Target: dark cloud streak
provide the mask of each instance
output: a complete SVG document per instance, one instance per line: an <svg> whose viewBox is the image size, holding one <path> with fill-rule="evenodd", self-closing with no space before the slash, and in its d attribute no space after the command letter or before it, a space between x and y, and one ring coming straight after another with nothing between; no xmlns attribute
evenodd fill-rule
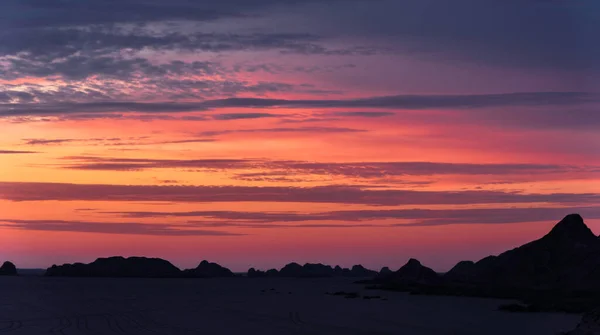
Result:
<svg viewBox="0 0 600 335"><path fill-rule="evenodd" d="M270 171L261 171L259 176L291 176L304 174L327 175L338 175L350 177L369 178L379 178L389 176L423 176L446 175L495 176L509 176L514 175L525 176L556 175L574 174L591 176L596 174L600 171L600 167L594 166L583 166L552 164L486 164L464 163L426 162L349 162L345 163L325 162L283 161L260 159L188 159L184 160L170 159L119 158L109 157L81 156L69 156L62 159L73 162L63 166L69 169L98 169L102 166L109 170L120 170L121 164L141 170L146 169L178 168L219 169L235 170L240 169L257 169ZM257 175L245 175L251 177Z"/></svg>
<svg viewBox="0 0 600 335"><path fill-rule="evenodd" d="M9 103L0 104L0 117L35 115L56 115L85 112L90 113L134 112L146 113L185 112L205 111L213 109L228 108L274 108L278 107L295 108L384 108L417 110L440 109L470 109L500 107L521 107L558 106L563 105L567 106L591 103L600 101L598 94L583 92L522 92L520 93L509 93L474 95L402 95L340 100L331 99L327 100L295 100L256 98L234 98L210 100L194 103L166 102L145 103L139 102L110 102L27 104Z"/></svg>
<svg viewBox="0 0 600 335"><path fill-rule="evenodd" d="M172 224L174 225L160 224L133 223L98 222L69 221L59 220L28 220L0 219L0 227L14 229L33 231L60 232L96 233L109 234L132 235L171 236L237 236L245 234L239 234L221 231L209 230L189 229L191 226Z"/></svg>
<svg viewBox="0 0 600 335"><path fill-rule="evenodd" d="M0 182L0 199L15 201L138 201L199 202L205 203L216 202L279 202L359 204L387 206L433 204L445 205L531 203L552 203L574 205L592 204L600 201L600 193L551 193L547 194L493 191L426 191L383 189L371 189L355 186L342 186L336 185L313 187L294 187L206 186L177 186L82 184L52 183Z"/></svg>
<svg viewBox="0 0 600 335"><path fill-rule="evenodd" d="M4 155L21 154L31 154L40 153L36 151L17 150L0 150L0 155Z"/></svg>
<svg viewBox="0 0 600 335"><path fill-rule="evenodd" d="M164 218L168 217L187 218L202 218L211 220L208 224L223 225L260 227L264 225L270 227L269 223L284 222L334 221L349 222L370 222L363 225L390 227L440 225L461 224L509 224L526 222L551 221L571 213L578 213L588 219L600 219L600 207L549 207L539 208L495 208L473 209L445 209L441 210L423 209L362 210L322 212L316 213L282 212L250 212L216 211L168 212L103 212L99 214L107 214L125 218ZM379 220L407 220L412 222L406 223L384 223ZM194 220L192 222L201 223L206 221ZM299 224L295 226L301 227L306 225ZM348 226L359 226L353 223ZM214 221L215 220L224 220L224 222Z"/></svg>

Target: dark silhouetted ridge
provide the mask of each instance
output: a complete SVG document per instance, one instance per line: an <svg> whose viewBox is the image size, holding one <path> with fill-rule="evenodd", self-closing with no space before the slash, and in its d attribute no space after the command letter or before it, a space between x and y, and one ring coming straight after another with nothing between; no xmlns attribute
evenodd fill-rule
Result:
<svg viewBox="0 0 600 335"><path fill-rule="evenodd" d="M541 238L495 256L488 256L476 262L462 261L441 277L413 258L395 273L381 274L370 282L381 288L424 294L442 294L480 296L502 298L521 299L528 304L527 310L569 311L582 312L594 307L600 307L600 239L589 229L580 215L572 214L566 216Z"/></svg>
<svg viewBox="0 0 600 335"><path fill-rule="evenodd" d="M552 228L550 232L541 238L496 256L489 256L475 263L469 262L461 262L443 276L450 281L461 282L498 287L508 287L532 289L551 289L600 288L600 241L585 224L582 217L577 214L569 214Z"/></svg>
<svg viewBox="0 0 600 335"><path fill-rule="evenodd" d="M15 276L17 275L17 271L16 266L12 263L7 261L3 263L3 264L0 268L0 275L5 276Z"/></svg>

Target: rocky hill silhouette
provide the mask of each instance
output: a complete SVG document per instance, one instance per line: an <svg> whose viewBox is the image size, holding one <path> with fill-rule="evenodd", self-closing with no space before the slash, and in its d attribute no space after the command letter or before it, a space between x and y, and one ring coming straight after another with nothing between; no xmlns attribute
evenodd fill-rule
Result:
<svg viewBox="0 0 600 335"><path fill-rule="evenodd" d="M194 269L188 269L183 271L183 277L202 278L230 277L235 277L235 274L230 270L216 263L209 262L204 260Z"/></svg>
<svg viewBox="0 0 600 335"><path fill-rule="evenodd" d="M17 275L17 271L16 266L12 263L7 261L3 263L3 264L0 268L0 275L5 276L15 276Z"/></svg>
<svg viewBox="0 0 600 335"><path fill-rule="evenodd" d="M87 264L79 263L58 265L54 265L46 270L45 276L58 277L127 277L150 278L204 278L227 277L233 277L236 275L232 271L216 263L209 262L205 260L200 263L196 268L191 269L181 270L168 261L160 258L132 257L126 258L119 256L105 258L98 258L94 262Z"/></svg>
<svg viewBox="0 0 600 335"><path fill-rule="evenodd" d="M549 233L539 239L505 252L497 256L488 256L477 262L465 261L460 262L447 273L440 275L413 259L397 271L378 276L369 283L375 283L377 288L410 291L414 293L464 295L510 298L518 298L530 305L524 310L551 310L584 311L600 304L600 240L585 224L582 217L577 214L570 214L557 223Z"/></svg>
<svg viewBox="0 0 600 335"><path fill-rule="evenodd" d="M581 216L576 214L572 214L567 216L562 220L546 235L539 239L496 256L487 257L475 263L461 262L445 275L446 279L460 282L498 286L507 286L519 288L554 289L600 289L600 241L585 224Z"/></svg>
<svg viewBox="0 0 600 335"><path fill-rule="evenodd" d="M379 273L378 272L367 269L361 265L355 265L350 269L337 266L333 267L319 263L307 263L303 265L293 262L284 266L281 270L271 269L266 272L252 268L248 270L247 275L249 277L278 277L301 278L337 277L358 277L367 278L375 276Z"/></svg>

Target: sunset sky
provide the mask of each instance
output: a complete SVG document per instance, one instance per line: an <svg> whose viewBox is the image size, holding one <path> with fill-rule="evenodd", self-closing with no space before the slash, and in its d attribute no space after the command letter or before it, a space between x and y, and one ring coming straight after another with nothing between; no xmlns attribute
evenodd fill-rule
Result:
<svg viewBox="0 0 600 335"><path fill-rule="evenodd" d="M456 0L200 0L0 0L0 261L11 260L24 269L117 255L162 257L185 269L207 258L235 270L278 268L291 261L398 268L412 257L441 272L462 260L477 260L542 236L567 213L580 212L594 233L600 233L600 48L600 3L595 0Z"/></svg>

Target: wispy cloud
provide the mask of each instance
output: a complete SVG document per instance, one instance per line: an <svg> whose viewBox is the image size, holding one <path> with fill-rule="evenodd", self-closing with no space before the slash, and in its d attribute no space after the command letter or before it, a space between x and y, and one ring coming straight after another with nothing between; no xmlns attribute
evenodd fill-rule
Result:
<svg viewBox="0 0 600 335"><path fill-rule="evenodd" d="M77 144L89 146L101 146L105 147L118 146L136 146L151 145L174 144L215 142L217 140L210 138L191 138L167 140L154 140L148 136L143 136L141 137L107 138L91 138L69 139L23 139L24 145L35 146L47 146L69 144Z"/></svg>
<svg viewBox="0 0 600 335"><path fill-rule="evenodd" d="M370 189L365 187L353 186L287 187L215 186L169 186L137 185L81 184L54 183L0 182L0 199L15 201L140 201L201 202L248 202L319 203L357 204L390 206L405 205L460 205L467 204L552 203L568 205L596 204L600 199L600 194L592 193L551 193L547 194L480 190L476 191L427 191L384 189Z"/></svg>
<svg viewBox="0 0 600 335"><path fill-rule="evenodd" d="M40 153L35 151L17 150L0 150L0 154L4 154L8 155L15 154L29 154Z"/></svg>
<svg viewBox="0 0 600 335"><path fill-rule="evenodd" d="M127 158L84 156L62 157L62 159L70 162L61 166L62 168L88 170L116 170L131 169L142 170L149 169L184 168L235 170L260 169L260 172L244 172L235 175L239 177L286 177L302 175L334 175L359 178L379 178L391 176L424 176L447 175L489 176L531 176L539 178L551 175L562 176L570 174L589 177L596 176L600 173L600 166L585 166L550 164L507 163L501 164L430 162L349 162L343 163L325 162L284 161L261 159L161 159ZM211 134L202 133L205 137Z"/></svg>
<svg viewBox="0 0 600 335"><path fill-rule="evenodd" d="M375 118L386 117L395 115L397 114L393 112L379 111L347 111L343 112L334 112L330 114L335 116L350 117L356 117Z"/></svg>
<svg viewBox="0 0 600 335"><path fill-rule="evenodd" d="M554 220L571 213L578 213L589 219L600 219L600 207L594 206L586 207L538 207L516 208L489 208L467 209L419 209L359 210L337 211L311 213L293 212L248 212L226 211L200 211L178 212L98 212L124 218L165 218L169 217L188 218L194 217L212 220L223 220L228 222L247 223L297 222L312 221L325 221L358 222L399 219L412 221L411 224L499 224ZM399 223L400 227L405 223Z"/></svg>
<svg viewBox="0 0 600 335"><path fill-rule="evenodd" d="M323 134L344 133L352 133L367 132L367 130L350 128L340 127L299 127L297 128L282 127L278 128L265 128L247 129L243 129L211 131L207 131L201 132L196 135L203 137L217 136L229 134L244 133L319 133Z"/></svg>
<svg viewBox="0 0 600 335"><path fill-rule="evenodd" d="M65 232L97 233L108 234L133 235L172 236L238 236L243 234L212 230L201 230L189 225L178 224L166 225L168 224L134 223L124 222L120 223L108 222L65 221L63 220L28 220L0 219L0 227L23 230L36 231Z"/></svg>

